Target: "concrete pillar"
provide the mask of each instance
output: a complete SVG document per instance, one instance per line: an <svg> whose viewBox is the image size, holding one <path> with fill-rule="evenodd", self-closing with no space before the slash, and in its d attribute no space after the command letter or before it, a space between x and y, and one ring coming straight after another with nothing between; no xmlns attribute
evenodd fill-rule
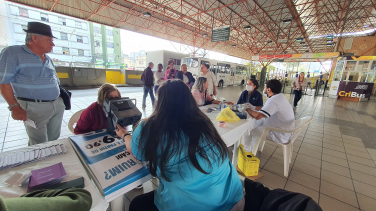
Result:
<svg viewBox="0 0 376 211"><path fill-rule="evenodd" d="M338 58L334 58L332 62L332 63L329 79L329 83L331 83L333 79L334 72L337 64Z"/></svg>
<svg viewBox="0 0 376 211"><path fill-rule="evenodd" d="M263 68L262 66L260 77L260 87L264 87L266 74L267 70L267 68L265 65Z"/></svg>

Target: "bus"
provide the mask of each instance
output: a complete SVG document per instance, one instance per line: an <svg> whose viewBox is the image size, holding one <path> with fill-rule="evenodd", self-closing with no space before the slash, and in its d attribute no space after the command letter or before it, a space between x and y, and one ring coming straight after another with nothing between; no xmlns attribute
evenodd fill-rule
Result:
<svg viewBox="0 0 376 211"><path fill-rule="evenodd" d="M207 64L210 66L209 71L212 71L216 76L217 82L217 86L220 87L234 85L242 85L246 83L247 79L247 72L249 72L249 67L246 65L239 64L228 62L215 60L211 59L196 57L186 57L182 59L182 63L187 63L188 71L192 73L193 77L196 78L201 75L201 68L200 70L202 64Z"/></svg>

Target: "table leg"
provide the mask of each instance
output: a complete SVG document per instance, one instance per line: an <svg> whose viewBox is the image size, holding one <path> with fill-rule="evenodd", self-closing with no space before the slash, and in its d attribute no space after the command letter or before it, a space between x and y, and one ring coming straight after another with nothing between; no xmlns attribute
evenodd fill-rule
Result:
<svg viewBox="0 0 376 211"><path fill-rule="evenodd" d="M129 200L125 198L126 196L124 195L122 195L112 201L110 203L109 209L106 210L109 211L121 211L126 210L126 206L125 203Z"/></svg>

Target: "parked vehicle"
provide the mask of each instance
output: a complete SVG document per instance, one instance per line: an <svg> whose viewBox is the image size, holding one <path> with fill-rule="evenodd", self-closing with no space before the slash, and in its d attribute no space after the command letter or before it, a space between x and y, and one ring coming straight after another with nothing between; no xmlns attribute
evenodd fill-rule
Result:
<svg viewBox="0 0 376 211"><path fill-rule="evenodd" d="M188 71L192 73L195 78L199 77L201 74L201 64L209 64L209 71L212 71L216 76L217 82L218 82L217 86L220 87L232 85L242 85L246 83L247 79L247 71L249 71L249 67L246 65L239 64L228 62L215 60L211 59L196 57L186 57L182 59L182 63L186 63L188 67Z"/></svg>

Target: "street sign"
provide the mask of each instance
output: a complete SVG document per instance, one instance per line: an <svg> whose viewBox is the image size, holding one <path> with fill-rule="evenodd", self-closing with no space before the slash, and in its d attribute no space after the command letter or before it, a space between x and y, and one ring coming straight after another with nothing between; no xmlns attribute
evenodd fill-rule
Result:
<svg viewBox="0 0 376 211"><path fill-rule="evenodd" d="M226 25L228 26L216 27L218 28L213 28L212 33L212 39L211 41L213 42L228 41L230 36L230 25Z"/></svg>

